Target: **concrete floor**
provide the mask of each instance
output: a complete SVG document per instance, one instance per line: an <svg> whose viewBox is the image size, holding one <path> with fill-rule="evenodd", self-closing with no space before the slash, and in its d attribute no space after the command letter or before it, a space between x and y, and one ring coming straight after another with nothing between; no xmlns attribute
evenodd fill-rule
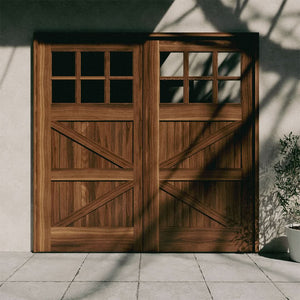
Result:
<svg viewBox="0 0 300 300"><path fill-rule="evenodd" d="M287 255L260 256L256 254L128 254L53 254L43 254L0 252L0 300L13 299L63 300L70 299L153 299L157 300L178 299L231 299L272 299L300 299L300 263L290 262Z"/></svg>

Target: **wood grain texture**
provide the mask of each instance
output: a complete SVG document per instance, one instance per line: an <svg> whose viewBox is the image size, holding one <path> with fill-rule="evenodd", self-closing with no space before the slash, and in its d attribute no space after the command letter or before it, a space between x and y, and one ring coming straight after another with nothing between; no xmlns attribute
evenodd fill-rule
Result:
<svg viewBox="0 0 300 300"><path fill-rule="evenodd" d="M97 104L99 105L91 104L83 104L79 105L73 104L51 104L51 117L53 121L113 121L117 120L122 121L128 121L133 120L133 104Z"/></svg>
<svg viewBox="0 0 300 300"><path fill-rule="evenodd" d="M77 132L62 125L56 122L52 122L51 125L52 128L62 134L83 146L88 149L96 153L106 159L110 161L120 167L127 168L133 167L132 166L132 164L128 161L122 158L110 151L82 135Z"/></svg>
<svg viewBox="0 0 300 300"><path fill-rule="evenodd" d="M51 158L48 149L51 148L50 121L49 116L50 106L49 95L51 94L50 87L50 76L51 64L50 59L51 55L48 46L35 40L34 45L34 128L34 201L34 243L33 250L36 252L50 251L50 231L51 191L50 182Z"/></svg>
<svg viewBox="0 0 300 300"><path fill-rule="evenodd" d="M199 211L215 221L226 227L227 226L232 226L234 223L234 221L225 216L222 215L215 210L208 207L189 194L183 191L182 191L168 183L163 183L160 188L174 197L179 200L185 203L191 207Z"/></svg>
<svg viewBox="0 0 300 300"><path fill-rule="evenodd" d="M54 169L51 173L51 180L54 181L114 181L133 180L134 178L133 169Z"/></svg>
<svg viewBox="0 0 300 300"><path fill-rule="evenodd" d="M214 229L204 228L161 228L160 233L160 252L190 252L192 248L193 253L194 252L247 252L247 245L243 242L241 237L240 228L224 228L220 229L212 228Z"/></svg>
<svg viewBox="0 0 300 300"><path fill-rule="evenodd" d="M134 221L133 219L135 229L134 234L134 240L135 244L134 249L137 251L143 251L143 182L143 100L142 102L143 96L143 49L142 45L134 46L133 57L133 76L134 74L133 88L134 119L133 140L134 147L133 151L134 161L134 203L133 207L134 217Z"/></svg>
<svg viewBox="0 0 300 300"><path fill-rule="evenodd" d="M143 100L143 171L144 175L143 182L143 190L144 194L143 203L144 211L143 215L144 233L144 251L157 252L159 251L159 157L158 153L159 149L159 54L158 49L159 45L157 41L151 41L144 44L144 65Z"/></svg>
<svg viewBox="0 0 300 300"><path fill-rule="evenodd" d="M218 103L218 52L216 51L214 51L212 60L213 60L212 64L213 74L213 103L216 104Z"/></svg>
<svg viewBox="0 0 300 300"><path fill-rule="evenodd" d="M191 146L183 151L164 161L160 163L160 168L167 168L177 164L181 161L188 158L193 155L209 146L230 134L231 134L236 131L241 127L241 123L239 122L235 122L221 128L213 134L206 138L199 139L196 144L191 147Z"/></svg>
<svg viewBox="0 0 300 300"><path fill-rule="evenodd" d="M248 242L249 251L254 251L255 244L254 239L254 189L254 167L253 146L252 142L254 137L253 134L254 126L253 101L254 97L253 92L253 66L254 66L252 58L249 54L244 53L241 57L241 67L243 79L241 83L242 111L243 120L242 147L242 169L244 182L243 187L243 200L242 207L243 215L242 215L245 237Z"/></svg>
<svg viewBox="0 0 300 300"><path fill-rule="evenodd" d="M194 169L175 169L177 170L171 169L160 169L160 180L189 181L199 180L204 181L213 181L217 180L228 181L228 180L233 181L237 181L242 180L242 169L232 169L216 170Z"/></svg>
<svg viewBox="0 0 300 300"><path fill-rule="evenodd" d="M78 210L68 215L67 217L55 224L56 227L60 227L67 226L84 216L102 206L127 191L133 187L133 183L132 182L128 182L107 193L96 199L90 203Z"/></svg>
<svg viewBox="0 0 300 300"><path fill-rule="evenodd" d="M34 251L73 252L118 251L175 252L198 251L258 251L258 120L256 111L258 104L258 91L257 34L221 34L154 33L145 35L129 35L125 38L112 34L87 41L86 37L73 42L44 42L40 39L34 42ZM159 104L159 51L178 51L184 53L184 73L181 78L184 82L184 104ZM75 76L51 76L51 51L75 51ZM189 76L189 52L213 52L213 76ZM75 80L75 104L51 104L51 80ZM105 57L104 76L81 76L81 51L103 52ZM133 76L110 76L110 55L111 51L129 51L133 53ZM189 93L189 80L213 80L213 103L188 103ZM219 52L241 52L241 76L219 76L217 59ZM110 104L110 80L133 80L133 104ZM218 104L218 80L241 80L241 104ZM105 88L104 104L81 103L81 80L103 80ZM163 77L162 80L179 80L174 77Z"/></svg>
<svg viewBox="0 0 300 300"><path fill-rule="evenodd" d="M117 121L112 122L106 121L89 122L85 121L69 122L60 122L60 124L67 128L75 131L90 141L100 146L131 163L133 163L134 140L133 142L134 126L133 122ZM119 167L101 156L54 130L52 130L52 143L51 147L52 157L52 169L69 168L83 168L87 169L91 168L96 169L120 169Z"/></svg>
<svg viewBox="0 0 300 300"><path fill-rule="evenodd" d="M54 252L128 252L134 250L134 227L122 228L87 228L53 227L51 229L51 251Z"/></svg>
<svg viewBox="0 0 300 300"><path fill-rule="evenodd" d="M255 121L255 129L254 127L255 134L254 147L255 165L255 183L254 187L255 191L255 209L254 207L255 213L255 252L259 252L259 35L255 36L253 55L254 57L254 85L253 87L255 100L254 98Z"/></svg>
<svg viewBox="0 0 300 300"><path fill-rule="evenodd" d="M160 112L159 116L161 121L198 121L241 121L242 119L241 105L237 104L222 104L224 105L210 104L200 103L198 104L160 104Z"/></svg>

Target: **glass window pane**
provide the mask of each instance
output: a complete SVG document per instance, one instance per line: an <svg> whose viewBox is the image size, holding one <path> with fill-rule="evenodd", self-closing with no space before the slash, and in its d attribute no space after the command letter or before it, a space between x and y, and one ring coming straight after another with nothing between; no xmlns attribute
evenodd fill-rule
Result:
<svg viewBox="0 0 300 300"><path fill-rule="evenodd" d="M113 103L132 103L132 80L111 80L110 83L110 102Z"/></svg>
<svg viewBox="0 0 300 300"><path fill-rule="evenodd" d="M221 76L240 76L241 74L241 57L240 53L235 52L229 53L225 53L219 52L218 55L218 75Z"/></svg>
<svg viewBox="0 0 300 300"><path fill-rule="evenodd" d="M183 76L183 53L181 52L161 52L160 55L160 75L163 76Z"/></svg>
<svg viewBox="0 0 300 300"><path fill-rule="evenodd" d="M74 103L75 101L75 81L73 80L52 80L52 102L55 103Z"/></svg>
<svg viewBox="0 0 300 300"><path fill-rule="evenodd" d="M212 99L213 81L197 80L190 80L189 83L189 102L192 103L212 103Z"/></svg>
<svg viewBox="0 0 300 300"><path fill-rule="evenodd" d="M102 52L82 52L81 55L81 75L84 76L103 76L104 74L104 53Z"/></svg>
<svg viewBox="0 0 300 300"><path fill-rule="evenodd" d="M73 52L52 52L52 75L55 76L75 76L75 53Z"/></svg>
<svg viewBox="0 0 300 300"><path fill-rule="evenodd" d="M189 76L212 76L212 53L210 52L193 52L189 53Z"/></svg>
<svg viewBox="0 0 300 300"><path fill-rule="evenodd" d="M160 83L160 102L163 103L182 103L183 101L183 81L181 80L161 80Z"/></svg>
<svg viewBox="0 0 300 300"><path fill-rule="evenodd" d="M82 80L81 83L81 102L84 103L103 103L104 101L104 81L100 80Z"/></svg>
<svg viewBox="0 0 300 300"><path fill-rule="evenodd" d="M240 81L236 80L237 81L229 80L222 80L218 82L218 102L220 103L224 102L229 103L239 103L241 102L241 98Z"/></svg>
<svg viewBox="0 0 300 300"><path fill-rule="evenodd" d="M133 72L132 71L132 63L133 65L132 58L132 52L111 52L110 55L110 75L113 76L132 76Z"/></svg>

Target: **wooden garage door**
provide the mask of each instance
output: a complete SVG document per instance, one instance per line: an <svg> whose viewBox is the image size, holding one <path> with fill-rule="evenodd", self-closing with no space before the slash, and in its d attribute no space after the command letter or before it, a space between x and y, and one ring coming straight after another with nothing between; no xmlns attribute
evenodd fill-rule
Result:
<svg viewBox="0 0 300 300"><path fill-rule="evenodd" d="M229 35L220 36L184 35L180 37L173 35L154 34L134 43L59 43L35 41L35 188L34 251L152 251L157 252L214 251L254 251L256 237L255 228L255 130L254 113L255 87L254 82L255 44L244 41L244 37Z"/></svg>
<svg viewBox="0 0 300 300"><path fill-rule="evenodd" d="M137 215L140 208L142 171L141 148L142 137L141 126L141 60L140 45L53 45L39 43L35 45L37 67L36 82L36 101L37 116L36 151L37 165L35 183L37 187L36 194L35 247L35 251L129 251L133 249L141 250L141 222Z"/></svg>

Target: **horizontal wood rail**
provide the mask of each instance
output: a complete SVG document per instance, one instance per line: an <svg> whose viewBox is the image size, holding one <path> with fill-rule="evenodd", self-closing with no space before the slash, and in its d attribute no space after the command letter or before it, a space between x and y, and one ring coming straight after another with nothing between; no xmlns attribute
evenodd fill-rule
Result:
<svg viewBox="0 0 300 300"><path fill-rule="evenodd" d="M134 246L134 227L117 228L75 227L51 227L51 251L66 252L66 251L75 252L88 252L121 252L132 251Z"/></svg>
<svg viewBox="0 0 300 300"><path fill-rule="evenodd" d="M51 104L51 117L53 121L133 121L133 104L106 104L101 103L97 104Z"/></svg>
<svg viewBox="0 0 300 300"><path fill-rule="evenodd" d="M51 127L55 130L62 134L71 139L75 142L92 151L104 158L110 161L114 164L120 167L124 168L128 168L132 167L132 163L115 154L112 152L96 143L72 129L68 128L57 122L51 122Z"/></svg>
<svg viewBox="0 0 300 300"><path fill-rule="evenodd" d="M160 229L160 252L173 252L175 248L177 252L187 252L187 245L196 252L198 251L203 252L219 252L221 248L223 251L236 252L238 246L240 251L249 251L249 245L243 239L242 235L240 233L242 229L238 227L222 228L187 228L165 227Z"/></svg>
<svg viewBox="0 0 300 300"><path fill-rule="evenodd" d="M51 180L54 181L100 181L105 180L109 181L134 180L133 169L53 169L51 173Z"/></svg>
<svg viewBox="0 0 300 300"><path fill-rule="evenodd" d="M235 47L233 43L230 41L223 41L225 40L220 41L216 40L215 41L207 40L182 41L180 42L167 40L163 40L161 41L160 42L160 51L167 51L171 52L176 51L182 52L185 51L191 52L205 51L214 51L216 46L217 48L218 46L218 51L224 51L228 52L231 51L233 52L240 51L240 49Z"/></svg>
<svg viewBox="0 0 300 300"><path fill-rule="evenodd" d="M195 180L208 181L220 180L229 181L237 181L242 180L242 169L233 169L215 170L193 169L173 169L160 169L160 180L184 181L197 181Z"/></svg>
<svg viewBox="0 0 300 300"><path fill-rule="evenodd" d="M240 104L222 104L224 105L216 104L210 104L201 103L197 104L160 104L160 121L242 121L242 112Z"/></svg>

